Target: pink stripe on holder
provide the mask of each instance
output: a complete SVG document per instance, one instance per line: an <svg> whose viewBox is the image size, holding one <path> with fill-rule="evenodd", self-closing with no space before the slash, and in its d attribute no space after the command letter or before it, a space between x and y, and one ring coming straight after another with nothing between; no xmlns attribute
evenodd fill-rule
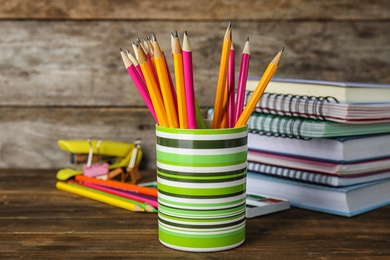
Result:
<svg viewBox="0 0 390 260"><path fill-rule="evenodd" d="M99 160L99 163L96 163L92 164L93 152L93 147L91 139L88 139L89 146L89 151L87 164L82 165L83 175L90 177L94 177L107 174L109 170L109 164L107 163L101 163L101 160ZM96 148L99 156L100 156L100 146L102 142L99 138L96 144Z"/></svg>

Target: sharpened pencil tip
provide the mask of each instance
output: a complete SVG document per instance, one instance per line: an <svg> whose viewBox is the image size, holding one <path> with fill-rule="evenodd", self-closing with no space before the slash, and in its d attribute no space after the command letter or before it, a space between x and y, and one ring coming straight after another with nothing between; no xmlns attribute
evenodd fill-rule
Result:
<svg viewBox="0 0 390 260"><path fill-rule="evenodd" d="M184 33L187 37L188 35L187 31L186 30Z"/></svg>
<svg viewBox="0 0 390 260"><path fill-rule="evenodd" d="M152 39L153 41L157 41L156 35L153 33L152 34Z"/></svg>
<svg viewBox="0 0 390 260"><path fill-rule="evenodd" d="M175 33L175 37L178 37L178 33L176 29Z"/></svg>
<svg viewBox="0 0 390 260"><path fill-rule="evenodd" d="M228 24L228 29L231 29L232 25L232 22L230 20Z"/></svg>
<svg viewBox="0 0 390 260"><path fill-rule="evenodd" d="M249 41L249 35L247 38L247 41Z"/></svg>
<svg viewBox="0 0 390 260"><path fill-rule="evenodd" d="M121 52L122 52L122 48L119 48Z"/></svg>
<svg viewBox="0 0 390 260"><path fill-rule="evenodd" d="M282 47L281 52L283 52L285 48L286 47Z"/></svg>

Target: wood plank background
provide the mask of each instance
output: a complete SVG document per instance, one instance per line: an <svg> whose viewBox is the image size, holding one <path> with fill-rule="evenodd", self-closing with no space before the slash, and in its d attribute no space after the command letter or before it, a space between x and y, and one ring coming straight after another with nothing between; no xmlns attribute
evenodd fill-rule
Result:
<svg viewBox="0 0 390 260"><path fill-rule="evenodd" d="M182 36L184 29L188 31L193 51L196 95L201 108L213 106L222 40L228 21L233 22L233 39L238 61L245 39L250 36L251 56L250 77L260 76L269 62L281 47L285 47L284 55L276 76L283 77L348 81L390 83L390 5L387 0L375 1L332 0L328 1L289 0L235 1L228 0L168 1L110 1L106 0L62 1L2 0L0 7L0 168L57 168L69 166L68 154L58 149L56 141L60 139L76 139L97 136L101 138L131 142L141 136L145 153L142 168L155 168L154 123L137 91L126 72L119 54L119 48L130 48L132 41L155 32L162 47L166 52L170 52L170 33L176 29ZM172 60L168 58L168 64L172 69ZM236 62L236 71L240 65Z"/></svg>

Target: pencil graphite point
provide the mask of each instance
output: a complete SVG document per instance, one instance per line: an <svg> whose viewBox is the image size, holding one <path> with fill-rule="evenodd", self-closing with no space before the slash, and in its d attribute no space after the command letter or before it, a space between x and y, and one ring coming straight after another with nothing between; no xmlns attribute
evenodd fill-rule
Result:
<svg viewBox="0 0 390 260"><path fill-rule="evenodd" d="M131 61L123 51L121 47L120 50L120 54L124 63L126 69L132 65L132 62Z"/></svg>
<svg viewBox="0 0 390 260"><path fill-rule="evenodd" d="M152 37L153 41L157 41L156 35L153 33L152 32Z"/></svg>
<svg viewBox="0 0 390 260"><path fill-rule="evenodd" d="M190 43L189 43L187 31L185 31L183 39L183 44L182 49L186 51L190 51L191 50Z"/></svg>

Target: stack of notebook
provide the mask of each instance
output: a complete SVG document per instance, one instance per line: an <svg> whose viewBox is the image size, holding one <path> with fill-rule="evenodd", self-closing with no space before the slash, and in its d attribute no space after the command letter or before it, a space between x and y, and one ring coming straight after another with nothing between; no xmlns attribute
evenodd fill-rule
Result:
<svg viewBox="0 0 390 260"><path fill-rule="evenodd" d="M363 213L390 203L390 85L382 84L363 84L284 79L274 79L269 84L248 122L249 131L248 138L248 172L247 191L285 198L294 206L350 217ZM246 100L248 100L258 80L249 80L247 85Z"/></svg>

